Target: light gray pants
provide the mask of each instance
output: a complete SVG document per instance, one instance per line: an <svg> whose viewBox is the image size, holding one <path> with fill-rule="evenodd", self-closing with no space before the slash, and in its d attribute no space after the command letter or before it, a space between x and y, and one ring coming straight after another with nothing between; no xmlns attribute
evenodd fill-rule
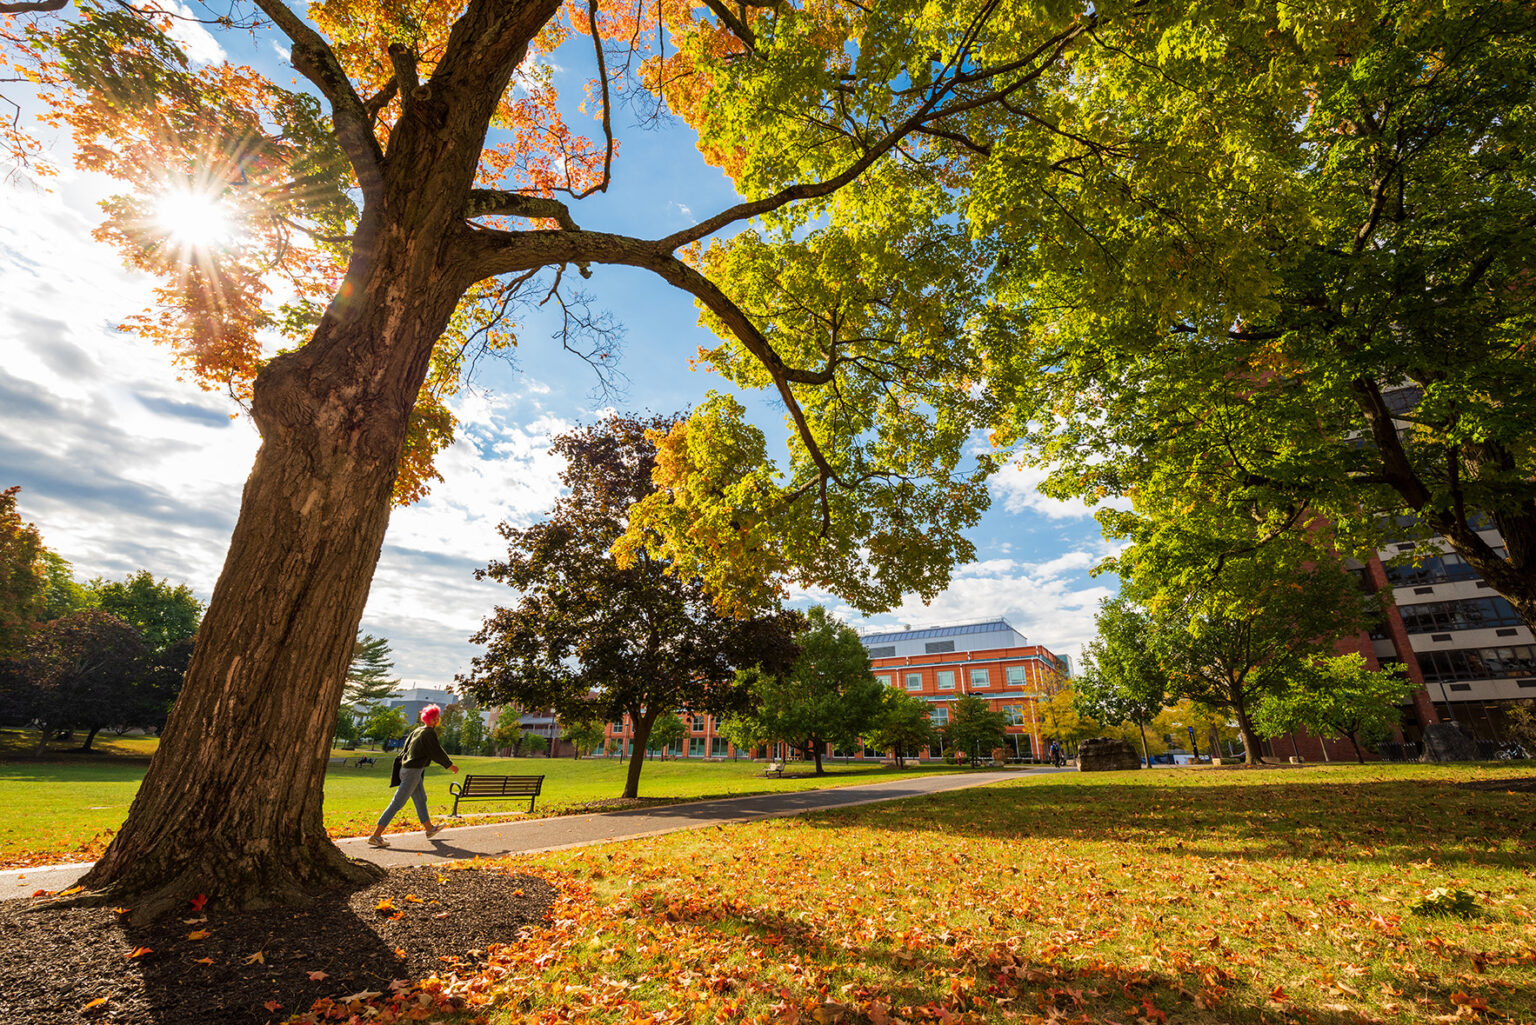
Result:
<svg viewBox="0 0 1536 1025"><path fill-rule="evenodd" d="M403 807L408 798L413 800L419 821L425 826L430 820L424 787L425 768L410 768L402 767L400 771L400 782L389 804L379 819L377 825L378 831L382 832Z"/></svg>

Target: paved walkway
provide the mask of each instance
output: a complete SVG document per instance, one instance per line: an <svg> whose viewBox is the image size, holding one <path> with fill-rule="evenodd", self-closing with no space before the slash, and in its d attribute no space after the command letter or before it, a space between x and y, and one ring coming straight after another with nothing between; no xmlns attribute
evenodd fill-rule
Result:
<svg viewBox="0 0 1536 1025"><path fill-rule="evenodd" d="M919 796L1020 778L1020 770L928 776L836 788L702 801L646 809L522 820L485 825L450 826L429 842L421 832L390 835L388 849L369 848L363 838L341 839L337 845L348 855L389 867L547 851L609 841ZM27 896L39 889L56 891L68 888L90 867L89 863L0 871L0 899ZM1031 773L1062 771L1043 767L1024 771Z"/></svg>

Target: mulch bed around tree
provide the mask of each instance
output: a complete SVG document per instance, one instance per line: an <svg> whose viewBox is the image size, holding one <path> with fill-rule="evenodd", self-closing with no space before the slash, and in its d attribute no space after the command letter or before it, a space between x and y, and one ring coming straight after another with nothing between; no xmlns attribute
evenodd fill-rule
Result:
<svg viewBox="0 0 1536 1025"><path fill-rule="evenodd" d="M305 907L222 912L213 904L142 927L128 926L123 915L109 908L39 909L35 901L0 901L0 1019L8 1025L52 1025L103 1022L137 1025L204 1022L238 1025L278 1022L310 1011L318 999L329 998L338 1014L355 994L388 995L413 981L471 969L491 944L515 944L522 929L542 924L556 893L548 882L491 868L398 868L365 890L323 892Z"/></svg>
<svg viewBox="0 0 1536 1025"><path fill-rule="evenodd" d="M1459 788L1484 791L1491 791L1536 792L1536 776L1474 781L1455 784Z"/></svg>

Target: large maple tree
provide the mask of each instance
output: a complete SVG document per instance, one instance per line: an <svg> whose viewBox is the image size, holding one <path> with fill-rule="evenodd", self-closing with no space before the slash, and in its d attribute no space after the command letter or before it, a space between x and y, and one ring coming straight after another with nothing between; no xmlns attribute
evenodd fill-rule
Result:
<svg viewBox="0 0 1536 1025"><path fill-rule="evenodd" d="M307 888L365 876L328 841L321 821L322 786L335 708L393 502L420 495L455 424L446 406L472 345L504 343L508 305L539 276L541 293L598 263L639 267L693 296L724 341L705 357L738 385L769 388L784 404L792 434L790 461L776 470L734 400L715 395L662 442L667 501L647 511L682 571L704 577L738 611L762 599L761 581L791 573L877 608L912 590L931 597L972 549L961 533L984 509L992 457L968 452L993 403L969 320L982 306L989 253L963 223L968 161L990 145L973 135L977 117L1031 109L1039 86L1110 12L1077 4L753 2L494 0L386 3L325 0L300 15L280 0L255 0L251 13L208 11L208 27L275 35L305 83L290 89L245 66L191 63L171 32L179 12L89 3L49 34L40 73L77 141L77 163L128 183L98 234L162 282L157 305L130 323L171 346L196 378L244 399L263 439L182 692L128 819L84 885L150 916L199 891L236 903L293 900ZM704 154L731 174L745 200L663 238L637 238L580 225L579 200L605 188L614 174L611 101L626 78L647 88L697 129ZM546 55L568 38L591 40L599 143L578 136L561 118ZM228 220L238 231L218 244L167 229L164 204L173 200ZM752 220L728 245L701 243Z"/></svg>

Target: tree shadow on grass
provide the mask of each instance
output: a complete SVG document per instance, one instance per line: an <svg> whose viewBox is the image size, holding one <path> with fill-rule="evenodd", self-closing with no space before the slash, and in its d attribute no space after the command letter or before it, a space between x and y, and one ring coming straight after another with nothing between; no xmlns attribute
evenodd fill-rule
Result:
<svg viewBox="0 0 1536 1025"><path fill-rule="evenodd" d="M1359 1025L1359 1013L1327 999L1313 1003L1284 993L1282 1011L1273 991L1255 988L1221 965L1219 952L1203 962L1186 961L1183 976L1098 957L1088 948L1060 947L1060 957L1033 961L1024 951L1030 942L1048 940L1045 932L989 939L951 936L954 947L907 946L900 935L860 945L797 916L731 899L660 899L638 903L635 914L656 924L678 923L714 931L723 938L745 934L764 947L845 970L855 962L869 967L883 982L858 984L860 994L872 990L892 1016L909 1006L924 1020L950 1021L934 1009L955 1013L1004 1007L1062 1021L1111 1021L1170 1020L1259 1024L1287 1016L1322 1025ZM773 991L781 990L781 979L748 980ZM817 997L814 992L788 993L800 1002ZM845 1000L835 989L828 999Z"/></svg>
<svg viewBox="0 0 1536 1025"><path fill-rule="evenodd" d="M1536 808L1526 795L1464 789L1448 783L1421 780L1332 782L1322 779L1304 784L1190 785L1038 782L1026 787L952 791L888 805L872 805L851 813L834 811L806 818L813 828L837 829L854 822L860 827L905 832L934 832L961 838L1007 841L1026 837L1067 842L1126 842L1156 851L1205 858L1288 858L1366 861L1400 864L1432 857L1439 863L1526 869L1536 864Z"/></svg>

